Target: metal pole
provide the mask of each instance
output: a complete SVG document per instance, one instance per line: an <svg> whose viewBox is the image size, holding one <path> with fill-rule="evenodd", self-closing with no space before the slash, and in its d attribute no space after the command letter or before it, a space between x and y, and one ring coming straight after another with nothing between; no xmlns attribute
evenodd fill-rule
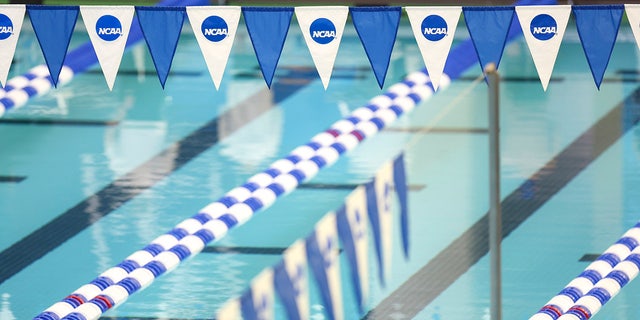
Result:
<svg viewBox="0 0 640 320"><path fill-rule="evenodd" d="M501 255L502 223L500 197L500 145L499 134L500 130L499 123L499 88L500 78L495 64L491 63L485 67L485 72L488 82L489 92L488 97L489 133L489 175L490 191L489 232L491 297L490 304L490 320L502 320L501 281Z"/></svg>

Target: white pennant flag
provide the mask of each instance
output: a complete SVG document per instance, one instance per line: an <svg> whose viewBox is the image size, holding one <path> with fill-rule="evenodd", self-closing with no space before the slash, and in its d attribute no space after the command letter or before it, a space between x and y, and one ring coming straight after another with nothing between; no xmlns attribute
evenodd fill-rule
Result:
<svg viewBox="0 0 640 320"><path fill-rule="evenodd" d="M314 274L316 281L321 292L323 302L330 319L339 320L344 319L339 259L339 248L335 213L331 212L323 217L315 226L315 231L307 238L306 247L309 264Z"/></svg>
<svg viewBox="0 0 640 320"><path fill-rule="evenodd" d="M14 55L16 47L23 21L26 8L26 5L0 5L0 81L4 87Z"/></svg>
<svg viewBox="0 0 640 320"><path fill-rule="evenodd" d="M274 305L275 307L273 268L267 268L255 277L251 282L250 288L240 299L242 315L244 319L269 320L274 319Z"/></svg>
<svg viewBox="0 0 640 320"><path fill-rule="evenodd" d="M295 7L295 13L304 38L325 89L327 89L343 33L344 27L349 11L348 7L344 6L324 6L318 7L308 6L306 7Z"/></svg>
<svg viewBox="0 0 640 320"><path fill-rule="evenodd" d="M281 300L285 306L289 319L307 320L310 316L310 309L308 282L306 251L304 240L299 239L286 250L283 254L283 261L274 268L274 280L275 288L279 295Z"/></svg>
<svg viewBox="0 0 640 320"><path fill-rule="evenodd" d="M345 200L344 213L340 210L336 213L338 221L338 230L343 243L343 247L348 256L352 269L352 277L357 277L352 280L356 286L356 295L361 308L365 306L368 299L369 280L368 263L368 232L367 203L365 187L361 185L354 190Z"/></svg>
<svg viewBox="0 0 640 320"><path fill-rule="evenodd" d="M121 61L130 29L132 20L135 10L133 6L80 6L80 11L88 33L109 88L109 90L112 90Z"/></svg>
<svg viewBox="0 0 640 320"><path fill-rule="evenodd" d="M405 9L408 15L416 41L420 50L432 84L436 91L438 88L440 79L451 47L455 32L462 8L457 6L449 7L406 7Z"/></svg>
<svg viewBox="0 0 640 320"><path fill-rule="evenodd" d="M394 200L393 163L390 161L383 165L376 175L374 181L374 187L376 196L380 229L380 240L382 256L382 262L384 266L384 278L388 280L388 275L390 274L392 249L392 232L393 218L392 204Z"/></svg>
<svg viewBox="0 0 640 320"><path fill-rule="evenodd" d="M195 6L193 7L186 7L186 11L195 36L202 52L210 74L217 90L219 89L220 83L226 67L237 29L238 23L241 13L241 8L237 6Z"/></svg>
<svg viewBox="0 0 640 320"><path fill-rule="evenodd" d="M555 5L553 6L517 6L515 9L527 43L544 90L546 91L555 63L561 42L565 32L571 10L571 5Z"/></svg>
<svg viewBox="0 0 640 320"><path fill-rule="evenodd" d="M640 4L625 4L625 11L635 39L638 47L640 50Z"/></svg>
<svg viewBox="0 0 640 320"><path fill-rule="evenodd" d="M234 298L234 299L227 301L216 313L215 319L220 320L240 320L242 319L240 306L240 302L238 298Z"/></svg>

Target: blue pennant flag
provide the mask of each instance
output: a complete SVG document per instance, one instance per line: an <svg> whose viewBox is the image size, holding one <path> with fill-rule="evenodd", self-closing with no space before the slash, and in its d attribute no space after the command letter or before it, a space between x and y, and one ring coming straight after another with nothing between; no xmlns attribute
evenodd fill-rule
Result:
<svg viewBox="0 0 640 320"><path fill-rule="evenodd" d="M76 22L79 10L79 6L35 6L29 5L27 8L31 23L39 43L49 70L53 84L57 87L58 78L61 71L70 41Z"/></svg>
<svg viewBox="0 0 640 320"><path fill-rule="evenodd" d="M368 231L366 195L364 186L358 186L347 198L344 205L336 211L338 231L341 240L350 265L352 282L355 290L355 294L360 313L364 313L364 307L368 298L368 281L369 277L368 270L368 240L367 235Z"/></svg>
<svg viewBox="0 0 640 320"><path fill-rule="evenodd" d="M293 7L242 7L242 11L247 29L264 78L269 88L270 88L289 28L291 19L294 11Z"/></svg>
<svg viewBox="0 0 640 320"><path fill-rule="evenodd" d="M167 79L180 35L183 23L185 12L185 7L146 7L136 6L136 12L141 28L157 72L158 77L163 89Z"/></svg>
<svg viewBox="0 0 640 320"><path fill-rule="evenodd" d="M274 303L275 299L274 294L274 286L273 269L269 268L264 270L252 280L250 288L246 290L240 298L240 310L241 308L242 319L249 320L274 319Z"/></svg>
<svg viewBox="0 0 640 320"><path fill-rule="evenodd" d="M339 256L338 240L336 226L336 218L335 214L331 212L324 216L316 225L314 232L306 238L306 252L309 265L316 280L328 318L331 320L343 319L342 292L340 279Z"/></svg>
<svg viewBox="0 0 640 320"><path fill-rule="evenodd" d="M514 7L508 6L504 7L463 7L464 17L483 72L488 63L495 63L497 69L500 62L506 42L508 33L513 19Z"/></svg>
<svg viewBox="0 0 640 320"><path fill-rule="evenodd" d="M274 286L285 308L289 320L305 320L309 318L309 296L308 287L307 264L305 249L305 240L298 240L283 253L283 260L274 267Z"/></svg>
<svg viewBox="0 0 640 320"><path fill-rule="evenodd" d="M403 248L405 258L409 258L409 244L408 199L406 176L404 160L404 154L400 154L393 162L393 168L394 184L399 203L400 209L401 232Z"/></svg>
<svg viewBox="0 0 640 320"><path fill-rule="evenodd" d="M375 75L380 88L383 87L398 29L401 13L401 7L351 7L350 10L354 26L362 43Z"/></svg>
<svg viewBox="0 0 640 320"><path fill-rule="evenodd" d="M617 36L624 8L624 5L594 5L592 6L573 6L572 8L575 16L578 33L597 88L599 89L613 49Z"/></svg>

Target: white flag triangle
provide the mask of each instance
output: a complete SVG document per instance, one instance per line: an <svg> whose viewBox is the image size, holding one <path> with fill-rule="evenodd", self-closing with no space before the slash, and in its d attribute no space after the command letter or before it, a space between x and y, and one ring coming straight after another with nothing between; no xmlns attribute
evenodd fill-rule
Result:
<svg viewBox="0 0 640 320"><path fill-rule="evenodd" d="M186 7L186 11L195 36L198 42L216 89L219 89L220 83L226 67L237 29L238 23L241 13L241 8L237 6L199 6L195 7Z"/></svg>
<svg viewBox="0 0 640 320"><path fill-rule="evenodd" d="M14 55L16 47L23 21L26 8L26 5L1 5L0 8L0 81L3 87L5 85L8 74Z"/></svg>
<svg viewBox="0 0 640 320"><path fill-rule="evenodd" d="M306 43L312 56L312 58L317 69L325 90L327 89L343 33L344 27L349 11L348 7L344 6L330 6L318 7L308 6L306 7L296 7L295 12L297 19Z"/></svg>
<svg viewBox="0 0 640 320"><path fill-rule="evenodd" d="M420 50L434 90L438 89L439 83L452 43L462 8L457 6L450 7L406 7L405 9L408 15L416 41Z"/></svg>
<svg viewBox="0 0 640 320"><path fill-rule="evenodd" d="M635 39L638 47L640 50L640 4L625 4L625 11Z"/></svg>
<svg viewBox="0 0 640 320"><path fill-rule="evenodd" d="M88 33L109 88L109 90L112 90L122 57L130 29L133 16L135 11L133 6L81 6L80 11Z"/></svg>
<svg viewBox="0 0 640 320"><path fill-rule="evenodd" d="M385 274L383 275L387 280L391 267L392 245L392 234L393 216L392 203L394 202L393 193L394 188L393 181L393 163L390 161L383 165L376 174L374 181L374 186L376 195L378 210L378 217L380 225L381 247L383 255L382 261L384 265L384 270Z"/></svg>
<svg viewBox="0 0 640 320"><path fill-rule="evenodd" d="M553 6L517 6L515 9L527 43L544 90L546 91L555 63L561 42L565 32L571 10L571 5L555 5Z"/></svg>
<svg viewBox="0 0 640 320"><path fill-rule="evenodd" d="M216 313L215 319L220 320L240 320L242 319L240 306L240 302L238 298L234 298L227 301Z"/></svg>

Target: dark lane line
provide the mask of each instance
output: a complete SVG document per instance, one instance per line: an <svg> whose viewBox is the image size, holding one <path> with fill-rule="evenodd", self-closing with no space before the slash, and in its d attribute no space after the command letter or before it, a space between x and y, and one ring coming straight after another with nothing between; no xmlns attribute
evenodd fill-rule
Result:
<svg viewBox="0 0 640 320"><path fill-rule="evenodd" d="M616 106L541 168L502 201L503 225L503 239L508 236L543 205L553 197L623 135L635 126L640 120L640 87L622 102ZM489 250L488 237L488 214L485 215L451 243L366 315L363 319L411 319L420 312L486 254Z"/></svg>
<svg viewBox="0 0 640 320"><path fill-rule="evenodd" d="M67 119L38 119L34 118L30 119L20 118L0 118L0 124L11 125L55 125L78 126L116 126L121 122L118 120L105 120L107 121L99 120Z"/></svg>
<svg viewBox="0 0 640 320"><path fill-rule="evenodd" d="M28 177L24 176L12 176L0 175L0 183L19 183L23 181Z"/></svg>
<svg viewBox="0 0 640 320"><path fill-rule="evenodd" d="M276 79L272 91L265 88L202 126L181 140L174 143L166 149L125 175L117 179L12 245L0 253L0 285L31 264L126 203L180 168L222 140L265 112L271 109L276 104L285 99L315 80L304 75L299 75L292 71L287 76L299 79L295 84L279 84L284 78Z"/></svg>

